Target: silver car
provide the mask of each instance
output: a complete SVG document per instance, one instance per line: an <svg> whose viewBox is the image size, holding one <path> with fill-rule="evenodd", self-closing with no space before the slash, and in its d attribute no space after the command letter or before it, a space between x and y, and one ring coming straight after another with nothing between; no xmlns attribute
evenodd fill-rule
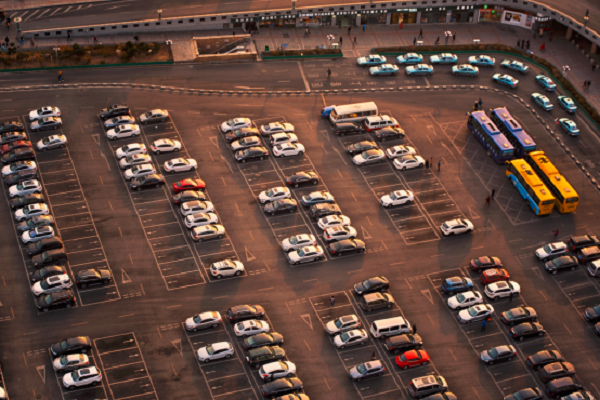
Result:
<svg viewBox="0 0 600 400"><path fill-rule="evenodd" d="M324 258L324 254L323 250L321 246L315 245L317 246L307 246L301 249L296 251L292 251L288 253L288 260L290 264L297 265L301 263L305 263L309 262L318 261Z"/></svg>
<svg viewBox="0 0 600 400"><path fill-rule="evenodd" d="M298 250L308 246L316 245L316 240L313 235L303 234L299 234L301 235L296 235L286 239L282 240L282 249L287 252L293 251L294 250Z"/></svg>
<svg viewBox="0 0 600 400"><path fill-rule="evenodd" d="M343 316L336 319L328 322L325 326L326 332L331 336L333 336L346 331L360 328L362 326L362 322L358 318L356 315L346 315L348 316Z"/></svg>
<svg viewBox="0 0 600 400"><path fill-rule="evenodd" d="M225 234L225 228L221 225L216 224L214 225L206 225L193 228L191 234L193 241L203 241L211 239L217 238L221 239Z"/></svg>
<svg viewBox="0 0 600 400"><path fill-rule="evenodd" d="M222 323L222 319L220 313L215 311L210 311L206 312L200 313L190 318L186 319L185 324L186 330L191 331L195 331L212 327L215 328Z"/></svg>
<svg viewBox="0 0 600 400"><path fill-rule="evenodd" d="M385 370L385 369L381 361L375 360L360 364L350 368L349 372L349 376L352 380L356 382L361 381L366 378L377 376L382 376Z"/></svg>
<svg viewBox="0 0 600 400"><path fill-rule="evenodd" d="M259 370L259 374L264 381L271 381L275 379L294 376L296 373L296 368L295 364L289 361L277 361L262 365Z"/></svg>
<svg viewBox="0 0 600 400"><path fill-rule="evenodd" d="M64 355L53 360L53 368L55 372L71 371L88 366L89 364L89 357L84 354L71 354L67 355Z"/></svg>
<svg viewBox="0 0 600 400"><path fill-rule="evenodd" d="M123 116L119 116L111 118L105 121L104 124L106 129L111 129L119 125L126 124L135 124L135 120L136 119L131 116L127 115L121 115Z"/></svg>
<svg viewBox="0 0 600 400"><path fill-rule="evenodd" d="M120 159L119 164L120 168L123 170L127 169L139 164L150 163L152 162L150 156L149 156L145 154L133 154L135 155L128 156Z"/></svg>
<svg viewBox="0 0 600 400"><path fill-rule="evenodd" d="M52 135L42 139L38 142L36 146L38 150L42 151L46 151L50 149L60 148L64 148L67 144L67 140L66 136L62 135Z"/></svg>

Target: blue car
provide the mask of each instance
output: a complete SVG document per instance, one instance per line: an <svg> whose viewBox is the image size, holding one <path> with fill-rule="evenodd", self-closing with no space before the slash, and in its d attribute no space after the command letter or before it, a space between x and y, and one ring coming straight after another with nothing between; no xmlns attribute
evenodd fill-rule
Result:
<svg viewBox="0 0 600 400"><path fill-rule="evenodd" d="M562 129L566 132L571 136L578 136L579 132L579 130L575 122L569 119L565 118L561 118L558 122Z"/></svg>
<svg viewBox="0 0 600 400"><path fill-rule="evenodd" d="M535 77L536 82L545 88L546 91L550 91L551 92L556 90L556 84L548 77L544 75L539 75Z"/></svg>
<svg viewBox="0 0 600 400"><path fill-rule="evenodd" d="M419 54L415 53L406 53L408 54L401 55L396 58L397 63L400 64L404 65L415 64L421 63L423 59L423 56Z"/></svg>
<svg viewBox="0 0 600 400"><path fill-rule="evenodd" d="M384 64L388 61L387 60L385 56L377 55L369 55L365 57L359 57L357 60L357 64L360 66L375 66Z"/></svg>
<svg viewBox="0 0 600 400"><path fill-rule="evenodd" d="M418 64L414 66L409 66L405 68L405 72L407 76L414 75L432 75L434 71L433 67L429 65L425 64Z"/></svg>
<svg viewBox="0 0 600 400"><path fill-rule="evenodd" d="M468 60L471 65L490 67L494 67L495 63L495 59L491 57L483 55L478 55L480 56L470 56Z"/></svg>
<svg viewBox="0 0 600 400"><path fill-rule="evenodd" d="M323 108L321 111L321 116L324 118L329 118L330 114L332 109L336 107L335 105L331 105L333 106L328 106Z"/></svg>
<svg viewBox="0 0 600 400"><path fill-rule="evenodd" d="M562 96L558 96L558 102L559 104L566 112L571 113L575 113L577 109L577 107L574 102L570 97L564 96L560 95Z"/></svg>
<svg viewBox="0 0 600 400"><path fill-rule="evenodd" d="M515 79L509 75L505 74L498 74L500 73L493 75L493 81L510 87L514 89L518 86L519 81Z"/></svg>
<svg viewBox="0 0 600 400"><path fill-rule="evenodd" d="M535 103L542 107L544 110L549 111L553 109L553 106L550 101L549 98L544 95L538 93L534 93L533 92L532 97Z"/></svg>
<svg viewBox="0 0 600 400"><path fill-rule="evenodd" d="M301 200L302 206L309 207L315 204L324 203L331 203L329 204L335 203L334 197L327 191L316 191L302 197Z"/></svg>
<svg viewBox="0 0 600 400"><path fill-rule="evenodd" d="M506 68L526 74L529 70L529 66L528 66L521 62L517 61L505 59L501 64L502 67Z"/></svg>
<svg viewBox="0 0 600 400"><path fill-rule="evenodd" d="M452 74L456 76L460 75L474 77L478 76L479 72L479 68L478 67L467 64L462 64L464 65L460 65L454 66L452 68Z"/></svg>
<svg viewBox="0 0 600 400"><path fill-rule="evenodd" d="M473 283L471 279L464 277L460 277L456 276L456 277L447 278L442 284L442 290L446 293L451 295L457 293L468 291L472 289Z"/></svg>
<svg viewBox="0 0 600 400"><path fill-rule="evenodd" d="M400 69L396 66L391 64L384 64L382 65L369 68L369 71L370 75L395 75L399 70Z"/></svg>

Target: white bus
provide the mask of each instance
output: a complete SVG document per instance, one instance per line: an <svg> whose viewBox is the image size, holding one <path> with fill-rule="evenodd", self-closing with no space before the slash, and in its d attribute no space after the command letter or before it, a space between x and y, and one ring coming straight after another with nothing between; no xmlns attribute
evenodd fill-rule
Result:
<svg viewBox="0 0 600 400"><path fill-rule="evenodd" d="M351 105L333 106L329 116L331 122L335 124L343 122L362 121L371 116L376 116L378 113L378 108L374 102L366 102L368 103L350 104Z"/></svg>

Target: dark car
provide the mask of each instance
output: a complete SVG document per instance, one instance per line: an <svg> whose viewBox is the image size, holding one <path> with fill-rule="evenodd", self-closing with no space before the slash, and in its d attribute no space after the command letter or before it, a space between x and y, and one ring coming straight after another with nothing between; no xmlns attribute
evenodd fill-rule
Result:
<svg viewBox="0 0 600 400"><path fill-rule="evenodd" d="M3 133L17 131L22 131L24 130L24 126L21 122L17 121L7 121L0 124L0 133Z"/></svg>
<svg viewBox="0 0 600 400"><path fill-rule="evenodd" d="M353 156L367 150L376 149L378 148L376 143L372 141L362 141L353 144L347 147L347 153Z"/></svg>
<svg viewBox="0 0 600 400"><path fill-rule="evenodd" d="M92 342L90 338L86 336L79 336L77 337L65 339L60 342L53 344L50 349L52 356L58 356L71 354L78 353L86 353L91 350L92 346Z"/></svg>
<svg viewBox="0 0 600 400"><path fill-rule="evenodd" d="M9 200L11 209L16 209L21 208L29 204L44 203L45 200L42 194L27 194L27 195L16 197Z"/></svg>
<svg viewBox="0 0 600 400"><path fill-rule="evenodd" d="M316 221L321 218L331 215L342 215L342 212L340 208L337 204L325 203L315 204L315 205L311 206L310 210L310 214L312 218Z"/></svg>
<svg viewBox="0 0 600 400"><path fill-rule="evenodd" d="M592 246L596 246L600 245L600 241L597 236L587 235L581 236L574 236L568 239L567 245L570 250L574 252L583 248Z"/></svg>
<svg viewBox="0 0 600 400"><path fill-rule="evenodd" d="M262 333L258 334L245 338L243 344L245 349L247 350L264 346L270 346L281 345L284 341L283 335L275 332L271 332L269 333Z"/></svg>
<svg viewBox="0 0 600 400"><path fill-rule="evenodd" d="M54 224L54 217L51 215L38 215L17 224L17 229L19 233L23 232L43 226L48 226Z"/></svg>
<svg viewBox="0 0 600 400"><path fill-rule="evenodd" d="M292 199L282 199L280 200L276 200L272 202L265 204L264 208L264 212L267 214L274 215L284 213L292 213L298 210L298 206L296 200Z"/></svg>
<svg viewBox="0 0 600 400"><path fill-rule="evenodd" d="M6 175L3 182L7 185L13 185L22 182L26 180L37 179L37 170L25 170Z"/></svg>
<svg viewBox="0 0 600 400"><path fill-rule="evenodd" d="M394 336L386 338L384 346L388 351L397 354L410 350L421 349L423 344L422 338L416 334L406 334L404 335Z"/></svg>
<svg viewBox="0 0 600 400"><path fill-rule="evenodd" d="M366 248L365 244L363 241L356 239L345 239L329 244L328 249L330 255L334 256L340 256L348 254L359 253L364 253Z"/></svg>
<svg viewBox="0 0 600 400"><path fill-rule="evenodd" d="M504 398L504 400L540 400L544 398L543 394L538 388L534 387L535 388L530 388L522 389L509 395Z"/></svg>
<svg viewBox="0 0 600 400"><path fill-rule="evenodd" d="M481 272L486 269L495 268L503 268L503 264L499 258L491 256L485 256L477 258L470 260L470 266L472 270L477 272Z"/></svg>
<svg viewBox="0 0 600 400"><path fill-rule="evenodd" d="M259 368L263 364L269 362L277 361L284 358L286 356L285 352L281 347L277 346L265 346L254 349L250 349L247 354L246 360L251 367Z"/></svg>
<svg viewBox="0 0 600 400"><path fill-rule="evenodd" d="M182 204L189 201L208 201L208 199L203 191L199 190L185 190L187 191L180 192L172 196L173 204Z"/></svg>
<svg viewBox="0 0 600 400"><path fill-rule="evenodd" d="M501 313L500 319L501 319L503 323L510 325L514 325L518 323L528 322L532 322L537 320L537 312L531 307L517 307Z"/></svg>
<svg viewBox="0 0 600 400"><path fill-rule="evenodd" d="M551 381L546 384L546 392L550 398L557 398L561 397L566 396L576 391L584 389L584 386L579 383L574 377L563 377Z"/></svg>
<svg viewBox="0 0 600 400"><path fill-rule="evenodd" d="M354 290L355 294L360 295L381 291L385 289L389 289L390 284L388 278L381 276L383 277L376 277L370 278L354 285Z"/></svg>
<svg viewBox="0 0 600 400"><path fill-rule="evenodd" d="M585 312L584 313L584 318L589 322L595 322L600 321L600 304L592 307L587 308Z"/></svg>
<svg viewBox="0 0 600 400"><path fill-rule="evenodd" d="M457 396L453 393L448 391L444 391L446 392L433 394L433 395L422 398L422 400L458 400Z"/></svg>
<svg viewBox="0 0 600 400"><path fill-rule="evenodd" d="M229 132L225 134L225 139L227 143L231 143L237 140L250 136L260 136L260 131L256 128L252 128L248 127L250 128L243 128Z"/></svg>
<svg viewBox="0 0 600 400"><path fill-rule="evenodd" d="M575 376L575 369L572 363L566 362L556 362L554 363L548 364L539 370L538 375L542 382L546 383L552 380L568 376Z"/></svg>
<svg viewBox="0 0 600 400"><path fill-rule="evenodd" d="M455 293L459 293L471 290L473 287L473 283L471 279L463 277L455 276L456 277L451 277L444 280L441 287L442 291L450 295Z"/></svg>
<svg viewBox="0 0 600 400"><path fill-rule="evenodd" d="M141 190L146 188L155 187L159 187L165 183L165 178L160 174L152 174L140 177L131 179L129 185L132 190Z"/></svg>
<svg viewBox="0 0 600 400"><path fill-rule="evenodd" d="M566 269L575 270L578 265L578 261L576 257L566 255L568 256L562 256L554 259L545 263L545 267L546 271L553 274L557 274L561 270Z"/></svg>
<svg viewBox="0 0 600 400"><path fill-rule="evenodd" d="M341 136L356 134L362 134L366 132L365 126L361 123L356 122L345 122L336 124L334 131L336 135Z"/></svg>
<svg viewBox="0 0 600 400"><path fill-rule="evenodd" d="M288 394L289 393L296 392L302 389L303 385L301 380L295 377L290 378L282 378L275 380L260 387L261 392L264 397L271 397Z"/></svg>
<svg viewBox="0 0 600 400"><path fill-rule="evenodd" d="M528 322L517 325L510 329L510 334L513 339L522 341L524 338L532 336L544 336L546 332L545 331L542 325L536 322Z"/></svg>
<svg viewBox="0 0 600 400"><path fill-rule="evenodd" d="M48 312L50 308L60 306L65 306L69 308L76 304L76 301L74 293L72 290L63 290L63 291L46 294L36 298L36 307L44 312Z"/></svg>
<svg viewBox="0 0 600 400"><path fill-rule="evenodd" d="M0 155L6 154L7 153L15 149L20 148L31 148L32 146L30 141L22 140L18 141L16 141L5 144L0 147Z"/></svg>
<svg viewBox="0 0 600 400"><path fill-rule="evenodd" d="M544 350L530 356L526 358L526 364L534 370L538 370L544 366L551 363L565 361L561 354L555 350Z"/></svg>
<svg viewBox="0 0 600 400"><path fill-rule="evenodd" d="M590 246L592 247L587 247L580 250L577 254L577 260L578 258L580 264L588 263L589 262L600 259L600 247L598 246Z"/></svg>
<svg viewBox="0 0 600 400"><path fill-rule="evenodd" d="M30 278L32 283L38 282L52 276L61 275L66 273L65 267L58 265L51 265L42 268L36 271L32 274Z"/></svg>
<svg viewBox="0 0 600 400"><path fill-rule="evenodd" d="M2 163L7 164L22 160L35 160L35 151L31 148L20 148L10 151L12 152L7 153L2 156Z"/></svg>
<svg viewBox="0 0 600 400"><path fill-rule="evenodd" d="M384 127L384 128L376 130L374 133L375 138L379 141L385 141L388 139L405 138L405 132L403 129L395 127Z"/></svg>
<svg viewBox="0 0 600 400"><path fill-rule="evenodd" d="M62 126L62 122L61 118L53 117L47 117L40 120L33 121L29 128L34 132L46 130L54 130L58 129L58 127Z"/></svg>
<svg viewBox="0 0 600 400"><path fill-rule="evenodd" d="M315 191L301 197L301 204L305 207L309 208L311 206L315 204L326 203L331 203L329 204L335 203L334 197L327 191Z"/></svg>
<svg viewBox="0 0 600 400"><path fill-rule="evenodd" d="M111 273L109 269L101 268L96 269L80 270L75 277L75 281L78 286L82 288L85 288L91 285L107 284L112 281L112 277Z"/></svg>
<svg viewBox="0 0 600 400"><path fill-rule="evenodd" d="M517 356L517 351L513 346L509 345L505 345L492 348L488 350L485 350L481 353L480 358L484 363L491 365L497 362L506 361L510 361Z"/></svg>
<svg viewBox="0 0 600 400"><path fill-rule="evenodd" d="M316 185L319 183L319 176L313 171L300 171L286 178L286 183L290 186L297 188L300 186L309 185L307 184Z"/></svg>
<svg viewBox="0 0 600 400"><path fill-rule="evenodd" d="M227 316L231 322L235 322L250 319L262 318L265 314L264 310L261 306L257 305L252 306L246 305L238 305L240 306L235 306L227 310Z"/></svg>
<svg viewBox="0 0 600 400"><path fill-rule="evenodd" d="M54 250L44 251L43 253L36 255L32 257L32 261L35 268L41 268L46 265L50 264L54 264L58 263L61 264L67 261L68 257L66 253L63 249L56 249Z"/></svg>
<svg viewBox="0 0 600 400"><path fill-rule="evenodd" d="M131 115L130 111L128 106L123 104L115 104L101 110L99 117L103 119L107 119L113 117L125 115Z"/></svg>
<svg viewBox="0 0 600 400"><path fill-rule="evenodd" d="M235 157L236 161L244 163L251 160L263 160L264 158L269 156L269 151L265 147L259 146L261 147L253 147L242 150L240 150L235 153Z"/></svg>
<svg viewBox="0 0 600 400"><path fill-rule="evenodd" d="M49 238L44 238L36 242L28 243L26 247L27 251L30 256L33 256L42 252L57 249L62 249L64 245L62 241L59 237L47 237Z"/></svg>
<svg viewBox="0 0 600 400"><path fill-rule="evenodd" d="M18 141L27 140L27 136L25 132L23 131L13 131L11 132L5 132L0 134L0 145L3 145L11 142Z"/></svg>

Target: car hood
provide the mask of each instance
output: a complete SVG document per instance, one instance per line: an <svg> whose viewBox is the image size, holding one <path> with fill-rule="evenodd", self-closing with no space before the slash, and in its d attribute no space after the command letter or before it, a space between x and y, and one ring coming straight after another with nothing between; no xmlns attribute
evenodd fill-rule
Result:
<svg viewBox="0 0 600 400"><path fill-rule="evenodd" d="M586 313L590 318L594 318L598 317L598 314L593 307L591 307L586 310Z"/></svg>
<svg viewBox="0 0 600 400"><path fill-rule="evenodd" d="M381 201L385 203L391 203L392 201L390 196L388 195L381 197Z"/></svg>
<svg viewBox="0 0 600 400"><path fill-rule="evenodd" d="M264 208L265 211L267 211L271 212L275 210L274 204L272 203L267 203Z"/></svg>
<svg viewBox="0 0 600 400"><path fill-rule="evenodd" d="M358 371L356 365L349 370L349 375L354 378L357 378L362 376Z"/></svg>
<svg viewBox="0 0 600 400"><path fill-rule="evenodd" d="M203 347L199 349L198 348L197 355L200 358L208 358L209 356L208 352L207 351L206 347Z"/></svg>
<svg viewBox="0 0 600 400"><path fill-rule="evenodd" d="M448 299L448 304L452 307L456 307L460 305L460 304L456 298L455 296L452 297ZM460 313L459 314L460 316Z"/></svg>
<svg viewBox="0 0 600 400"><path fill-rule="evenodd" d="M481 358L484 360L492 360L492 358L489 354L487 350L481 353Z"/></svg>
<svg viewBox="0 0 600 400"><path fill-rule="evenodd" d="M360 283L355 284L354 288L357 293L362 293L365 289L365 288L362 282Z"/></svg>
<svg viewBox="0 0 600 400"><path fill-rule="evenodd" d="M541 256L543 257L548 255L544 249L543 247L539 248L535 251L536 255Z"/></svg>
<svg viewBox="0 0 600 400"><path fill-rule="evenodd" d="M59 343L56 343L51 346L51 350L53 354L57 355L62 353L62 348L59 341Z"/></svg>
<svg viewBox="0 0 600 400"><path fill-rule="evenodd" d="M338 330L337 326L336 326L334 321L329 321L326 325L326 331L331 333L335 333L339 331Z"/></svg>
<svg viewBox="0 0 600 400"><path fill-rule="evenodd" d="M68 386L70 384L74 383L72 376L72 373L69 373L63 376L63 382Z"/></svg>

